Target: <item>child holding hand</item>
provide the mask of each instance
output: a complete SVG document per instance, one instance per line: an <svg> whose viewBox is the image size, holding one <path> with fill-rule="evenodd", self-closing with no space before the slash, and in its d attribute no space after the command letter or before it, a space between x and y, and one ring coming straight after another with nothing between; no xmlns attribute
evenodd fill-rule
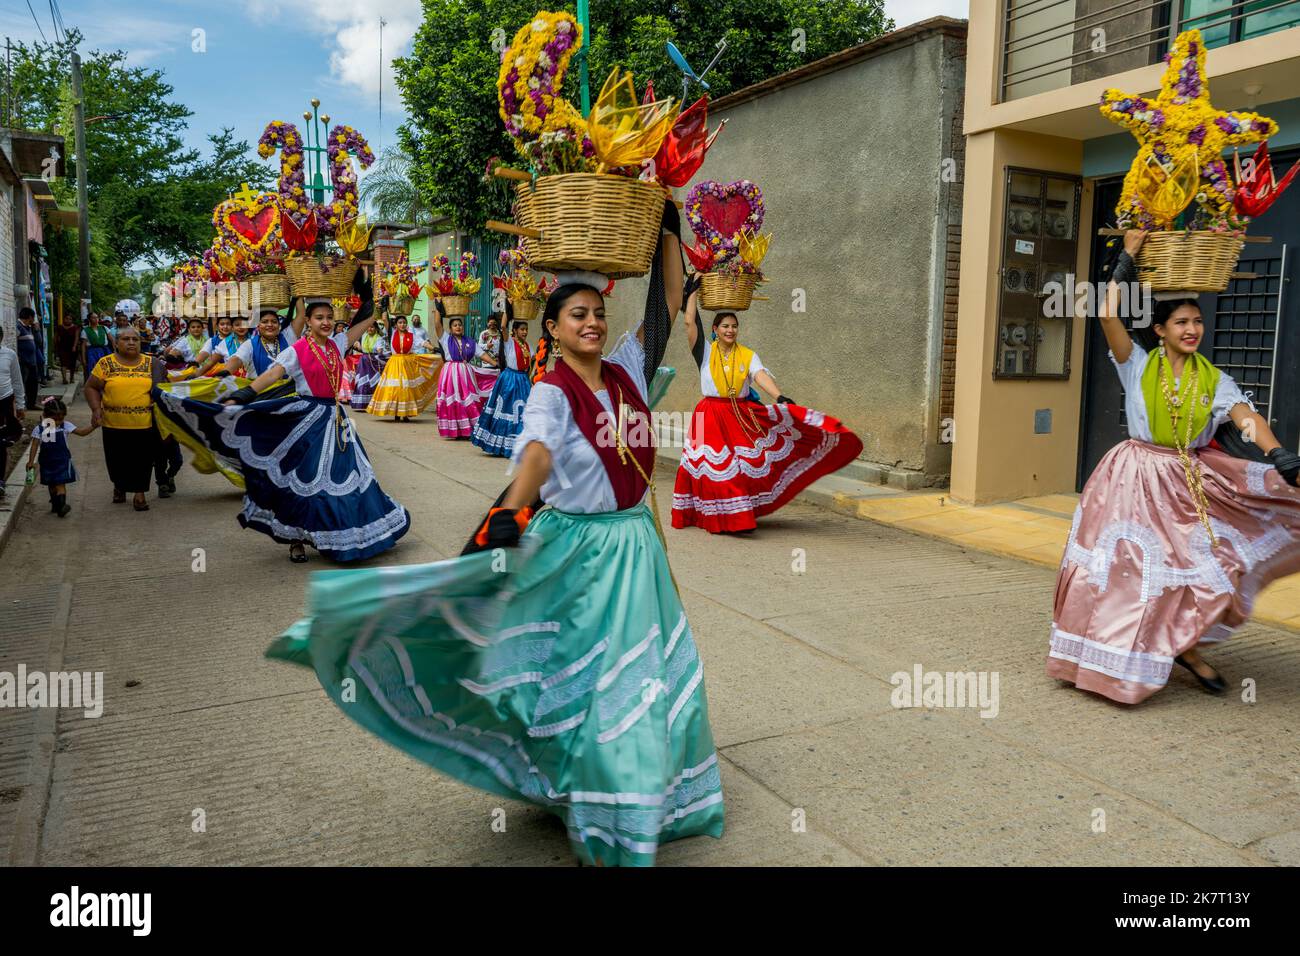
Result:
<svg viewBox="0 0 1300 956"><path fill-rule="evenodd" d="M76 473L66 438L69 433L84 436L90 435L97 426L93 425L78 427L66 421L67 409L65 403L57 397L50 397L43 403L42 420L33 431L27 468L27 484L34 484L34 466L39 460L41 484L48 486L52 512L62 519L72 510L66 503L66 485L76 481Z"/></svg>

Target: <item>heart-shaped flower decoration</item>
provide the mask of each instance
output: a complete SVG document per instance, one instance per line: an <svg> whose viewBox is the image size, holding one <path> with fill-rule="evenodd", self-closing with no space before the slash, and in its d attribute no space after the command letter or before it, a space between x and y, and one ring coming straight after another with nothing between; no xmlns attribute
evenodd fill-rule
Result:
<svg viewBox="0 0 1300 956"><path fill-rule="evenodd" d="M736 255L741 231L757 233L763 222L765 209L762 193L757 185L747 180L740 180L725 185L714 181L703 181L694 186L687 195L685 206L688 222L692 230L708 249L713 250L715 263L720 264Z"/></svg>
<svg viewBox="0 0 1300 956"><path fill-rule="evenodd" d="M267 193L256 196L246 192L220 203L214 211L214 224L219 234L231 243L256 255L266 255L279 246L281 217L276 195Z"/></svg>

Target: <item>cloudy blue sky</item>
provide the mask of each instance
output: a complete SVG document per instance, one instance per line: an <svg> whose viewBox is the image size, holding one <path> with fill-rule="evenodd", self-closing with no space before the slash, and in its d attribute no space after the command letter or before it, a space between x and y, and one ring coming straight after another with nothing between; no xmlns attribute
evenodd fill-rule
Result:
<svg viewBox="0 0 1300 956"><path fill-rule="evenodd" d="M164 71L177 99L192 110L188 140L201 147L208 133L231 125L238 136L254 144L269 119L300 120L313 95L320 98L324 112L363 131L377 152L394 140L394 130L406 118L390 72L392 58L406 53L421 16L421 0L152 0L58 0L64 24L80 29L86 38L82 49L123 49L133 63ZM39 39L38 25L48 38L54 36L49 0L15 0L5 0L0 7L0 35L24 41ZM886 8L900 26L939 14L965 17L969 0L887 0ZM388 22L383 31L383 70L379 50L381 16ZM382 75L383 119L379 105Z"/></svg>

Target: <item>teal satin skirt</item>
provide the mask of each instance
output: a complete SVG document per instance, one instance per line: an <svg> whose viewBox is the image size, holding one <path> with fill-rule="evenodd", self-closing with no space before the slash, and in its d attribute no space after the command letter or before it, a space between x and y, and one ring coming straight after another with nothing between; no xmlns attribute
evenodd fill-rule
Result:
<svg viewBox="0 0 1300 956"><path fill-rule="evenodd" d="M699 834L722 835L723 802L699 656L649 510L641 505L621 512L581 516L544 508L532 521L518 546L422 565L317 572L310 580L308 613L272 646L267 655L314 667L324 688L343 711L378 736L449 775L492 793L537 803L564 819L574 851L583 862L610 865L650 865L663 841Z"/></svg>

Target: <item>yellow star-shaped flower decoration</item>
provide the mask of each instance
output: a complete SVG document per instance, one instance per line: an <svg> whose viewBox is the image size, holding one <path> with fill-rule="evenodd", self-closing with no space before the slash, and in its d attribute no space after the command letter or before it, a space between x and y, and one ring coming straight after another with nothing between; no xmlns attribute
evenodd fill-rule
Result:
<svg viewBox="0 0 1300 956"><path fill-rule="evenodd" d="M1212 105L1205 73L1206 49L1199 30L1192 29L1179 35L1170 51L1159 94L1153 99L1108 88L1102 95L1100 109L1105 117L1130 130L1138 141L1139 150L1126 178L1116 211L1121 225L1145 228L1161 225L1160 218L1143 200L1144 186L1150 190L1149 165L1154 161L1171 173L1190 159L1199 165L1200 181L1195 220L1202 227L1242 228L1232 208L1234 187L1221 154L1227 147L1264 141L1277 132L1277 123L1252 112L1220 111Z"/></svg>

